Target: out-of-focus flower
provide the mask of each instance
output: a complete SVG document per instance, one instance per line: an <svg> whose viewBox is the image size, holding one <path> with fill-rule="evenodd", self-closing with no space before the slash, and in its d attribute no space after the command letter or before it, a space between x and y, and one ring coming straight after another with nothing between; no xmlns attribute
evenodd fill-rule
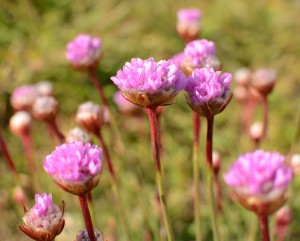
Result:
<svg viewBox="0 0 300 241"><path fill-rule="evenodd" d="M88 236L88 231L86 230L80 230L77 234L76 239L73 241L90 241L89 234ZM95 234L96 241L104 241L103 235L100 231L96 230L94 230L94 234Z"/></svg>
<svg viewBox="0 0 300 241"><path fill-rule="evenodd" d="M285 205L276 212L276 224L279 226L285 226L289 225L292 219L292 212L289 206Z"/></svg>
<svg viewBox="0 0 300 241"><path fill-rule="evenodd" d="M43 80L35 84L35 86L39 95L42 96L52 96L53 94L53 87L52 83L46 80Z"/></svg>
<svg viewBox="0 0 300 241"><path fill-rule="evenodd" d="M256 90L261 94L265 96L269 94L273 89L274 86L276 82L276 78L277 78L275 70L271 69L262 68L257 70L256 70L253 74L251 82L252 87Z"/></svg>
<svg viewBox="0 0 300 241"><path fill-rule="evenodd" d="M200 22L202 15L199 9L193 8L190 8L186 9L180 9L177 13L177 30L179 34L185 42L189 42L195 39L199 33L200 31Z"/></svg>
<svg viewBox="0 0 300 241"><path fill-rule="evenodd" d="M64 190L70 193L77 195L81 195L91 190L98 184L100 176L102 169L102 149L95 145L89 143L77 142L72 142L57 146L55 150L49 155L45 158L43 167L47 173L51 175L54 181Z"/></svg>
<svg viewBox="0 0 300 241"><path fill-rule="evenodd" d="M89 137L88 133L87 133L81 129L77 127L72 129L68 132L68 133L66 137L66 142L69 142L80 141L84 143L90 143L91 141L90 137Z"/></svg>
<svg viewBox="0 0 300 241"><path fill-rule="evenodd" d="M286 202L286 198L285 194L289 184L292 179L292 170L285 165L285 157L276 152L266 152L261 150L257 150L253 152L241 155L224 176L225 181L229 186L233 188L233 197L244 207L257 213L271 214L277 210Z"/></svg>
<svg viewBox="0 0 300 241"><path fill-rule="evenodd" d="M10 118L9 125L9 129L10 129L12 133L16 134L18 136L22 136L30 131L32 120L31 116L28 112L24 111L18 111Z"/></svg>
<svg viewBox="0 0 300 241"><path fill-rule="evenodd" d="M184 89L186 85L186 78L177 64L174 64L171 60L167 61L163 60L156 62L151 58L144 60L137 58L135 58L126 63L122 70L118 71L116 76L111 77L111 79L119 88L122 92L124 97L125 98L133 103L143 107L156 106L171 104L175 102L175 97L179 91Z"/></svg>
<svg viewBox="0 0 300 241"><path fill-rule="evenodd" d="M252 73L250 69L246 68L241 68L237 70L234 74L235 83L238 85L241 85L246 87L250 85L251 80L252 76Z"/></svg>
<svg viewBox="0 0 300 241"><path fill-rule="evenodd" d="M209 118L223 111L230 101L232 97L232 92L229 87L232 77L230 73L223 73L222 75L220 70L215 72L211 67L210 69L204 68L199 69L195 69L192 73L192 75L188 77L188 82L186 88L186 96L187 102L193 110L197 112L201 116Z"/></svg>
<svg viewBox="0 0 300 241"><path fill-rule="evenodd" d="M89 101L79 105L78 110L76 116L76 122L86 130L93 133L98 133L104 121L103 120L103 114L99 105L92 103L94 102Z"/></svg>
<svg viewBox="0 0 300 241"><path fill-rule="evenodd" d="M241 104L247 103L245 102L248 100L249 96L249 91L247 87L240 85L236 86L235 86L233 95L236 100Z"/></svg>
<svg viewBox="0 0 300 241"><path fill-rule="evenodd" d="M214 150L212 154L212 160L213 170L216 175L218 175L219 172L221 167L221 162L222 158L220 153L219 152Z"/></svg>
<svg viewBox="0 0 300 241"><path fill-rule="evenodd" d="M172 62L177 64L179 65L184 61L185 57L185 56L184 52L179 52L181 53L176 54L171 57L171 60L174 61Z"/></svg>
<svg viewBox="0 0 300 241"><path fill-rule="evenodd" d="M26 212L23 218L23 225L19 227L24 233L30 237L35 240L42 241L53 241L57 235L61 233L64 227L65 222L63 218L64 210L64 205L61 211L57 205L52 203L52 195L44 193L40 195L36 193L35 198L36 204L29 210L31 211Z"/></svg>
<svg viewBox="0 0 300 241"><path fill-rule="evenodd" d="M54 97L50 96L39 96L35 101L32 106L32 113L34 117L38 120L43 121L52 121L56 118L58 111L58 103L56 99Z"/></svg>
<svg viewBox="0 0 300 241"><path fill-rule="evenodd" d="M261 140L263 138L264 132L263 127L263 123L261 122L254 122L250 127L249 132L250 138L256 142Z"/></svg>
<svg viewBox="0 0 300 241"><path fill-rule="evenodd" d="M16 110L30 110L33 103L38 96L38 93L36 87L33 85L24 85L19 87L14 90L11 96L11 103L12 107Z"/></svg>
<svg viewBox="0 0 300 241"><path fill-rule="evenodd" d="M290 165L292 169L294 174L296 175L300 174L300 154L296 154L292 155L292 156L290 160Z"/></svg>
<svg viewBox="0 0 300 241"><path fill-rule="evenodd" d="M96 67L100 57L102 44L101 40L98 38L92 37L89 35L85 34L81 34L76 37L70 42L68 43L66 52L66 56L70 63L73 68L77 70L81 70L84 71L90 68L92 68Z"/></svg>
<svg viewBox="0 0 300 241"><path fill-rule="evenodd" d="M27 202L27 198L25 193L22 187L20 186L18 186L14 187L12 195L13 200L18 204L22 205L22 207L23 205L24 207Z"/></svg>
<svg viewBox="0 0 300 241"><path fill-rule="evenodd" d="M131 114L135 113L140 110L137 105L136 105L124 98L121 91L117 91L114 96L114 102L117 104L119 111L125 114Z"/></svg>

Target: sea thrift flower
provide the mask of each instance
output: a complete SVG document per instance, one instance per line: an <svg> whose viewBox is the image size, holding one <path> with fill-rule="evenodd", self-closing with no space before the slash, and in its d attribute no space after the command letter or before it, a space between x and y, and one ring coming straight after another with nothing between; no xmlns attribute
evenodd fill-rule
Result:
<svg viewBox="0 0 300 241"><path fill-rule="evenodd" d="M249 98L249 91L247 87L240 85L239 85L234 88L234 91L233 95L236 100L241 104L247 103L246 102Z"/></svg>
<svg viewBox="0 0 300 241"><path fill-rule="evenodd" d="M40 96L42 97L38 97L33 104L32 109L32 113L34 117L38 120L43 121L53 121L57 115L58 111L58 103L56 99L54 97L50 96Z"/></svg>
<svg viewBox="0 0 300 241"><path fill-rule="evenodd" d="M252 140L256 142L260 141L263 137L264 132L263 130L263 126L262 122L255 122L250 126L249 133L249 134Z"/></svg>
<svg viewBox="0 0 300 241"><path fill-rule="evenodd" d="M46 80L43 80L35 84L35 86L39 95L42 96L52 96L53 94L53 87L52 83Z"/></svg>
<svg viewBox="0 0 300 241"><path fill-rule="evenodd" d="M179 34L183 39L186 43L187 42L194 40L198 34L200 30L200 22L202 15L200 11L198 9L194 8L189 8L191 9L180 9L177 13L177 30Z"/></svg>
<svg viewBox="0 0 300 241"><path fill-rule="evenodd" d="M210 69L204 68L199 69L195 69L192 73L192 75L188 77L188 82L186 88L186 96L187 102L193 110L197 112L201 116L209 118L223 111L230 101L232 97L232 92L229 87L232 77L230 73L225 73L221 74L221 71L214 71L211 67Z"/></svg>
<svg viewBox="0 0 300 241"><path fill-rule="evenodd" d="M239 85L246 86L246 87L250 84L252 76L251 70L247 68L241 68L237 70L234 74L234 78L237 85Z"/></svg>
<svg viewBox="0 0 300 241"><path fill-rule="evenodd" d="M233 197L242 205L246 208L258 213L263 213L266 215L272 214L274 212L284 204L286 200L285 193L289 184L292 179L292 170L285 165L285 157L276 152L267 152L260 150L258 150L251 153L247 153L239 157L235 163L231 166L229 170L224 176L225 181L229 186L233 188Z"/></svg>
<svg viewBox="0 0 300 241"><path fill-rule="evenodd" d="M136 112L140 110L139 109L137 106L126 99L124 98L121 91L117 91L113 98L115 103L117 104L119 111L125 114L131 114Z"/></svg>
<svg viewBox="0 0 300 241"><path fill-rule="evenodd" d="M76 142L72 142L57 146L55 150L49 155L45 158L43 167L47 173L51 175L55 182L64 190L70 193L77 195L81 195L86 193L94 188L98 183L102 169L102 149L95 145L91 145L90 143Z"/></svg>
<svg viewBox="0 0 300 241"><path fill-rule="evenodd" d="M151 58L144 60L137 58L133 58L130 63L126 63L122 70L118 71L116 76L111 77L111 79L119 88L122 92L125 98L133 103L144 107L166 105L174 103L174 100L179 91L184 89L186 85L186 78L179 68L178 65L169 60L169 61L162 60L156 63L153 58Z"/></svg>
<svg viewBox="0 0 300 241"><path fill-rule="evenodd" d="M276 82L276 77L277 79L276 72L272 69L271 69L261 68L263 69L259 69L253 73L251 84L253 88L259 92L261 94L265 96L269 94L272 90Z"/></svg>
<svg viewBox="0 0 300 241"><path fill-rule="evenodd" d="M80 141L84 143L90 143L91 141L90 137L89 137L88 133L87 133L81 129L77 127L72 129L68 132L68 133L66 137L66 142L69 142Z"/></svg>
<svg viewBox="0 0 300 241"><path fill-rule="evenodd" d="M36 87L33 85L24 85L19 87L14 90L11 96L11 103L12 107L16 110L30 110L31 107L36 98L37 98L38 94Z"/></svg>
<svg viewBox="0 0 300 241"><path fill-rule="evenodd" d="M64 210L64 205L61 211L57 205L52 203L52 195L44 193L40 195L36 193L35 198L36 204L31 208L29 212L26 211L25 215L23 218L23 225L19 227L24 233L33 239L39 241L53 241L57 235L61 233L64 227L65 222L63 218Z"/></svg>
<svg viewBox="0 0 300 241"><path fill-rule="evenodd" d="M18 111L10 118L9 125L9 129L10 129L12 133L16 134L18 136L23 136L23 135L28 133L30 130L32 122L32 119L29 113L25 111Z"/></svg>
<svg viewBox="0 0 300 241"><path fill-rule="evenodd" d="M96 67L97 63L98 63L101 51L102 44L100 39L98 38L92 37L89 35L85 34L81 34L76 37L67 45L66 56L70 63L73 68L79 70L87 70L87 69Z"/></svg>
<svg viewBox="0 0 300 241"><path fill-rule="evenodd" d="M87 230L83 230L79 231L77 235L75 240L73 241L90 241L90 240ZM103 236L101 232L97 230L94 230L94 234L95 234L96 241L104 241L104 240Z"/></svg>

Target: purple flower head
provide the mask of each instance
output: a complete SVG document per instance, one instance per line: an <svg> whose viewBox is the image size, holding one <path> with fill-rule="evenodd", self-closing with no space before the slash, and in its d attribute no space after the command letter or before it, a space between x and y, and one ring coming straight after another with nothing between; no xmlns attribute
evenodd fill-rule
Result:
<svg viewBox="0 0 300 241"><path fill-rule="evenodd" d="M195 40L187 44L184 50L185 55L186 57L186 61L187 61L191 64L193 68L206 67L202 65L208 61L205 59L209 58L217 56L216 55L215 47L214 42L203 39L201 40Z"/></svg>
<svg viewBox="0 0 300 241"><path fill-rule="evenodd" d="M263 95L267 95L273 90L274 84L275 86L277 76L275 70L271 69L263 68L257 70L253 73L251 83L252 87L256 90L261 94Z"/></svg>
<svg viewBox="0 0 300 241"><path fill-rule="evenodd" d="M163 60L156 62L151 58L144 60L137 58L133 58L130 63L126 63L122 70L118 71L116 76L111 77L111 79L119 88L123 92L123 96L130 101L141 106L156 106L169 104L172 102L179 91L184 89L186 85L186 79L184 75L177 64L173 63L171 60L167 61Z"/></svg>
<svg viewBox="0 0 300 241"><path fill-rule="evenodd" d="M47 173L51 175L56 183L65 190L74 194L81 194L86 192L90 190L96 186L99 180L99 177L102 170L102 149L95 145L89 143L77 142L72 142L70 143L66 143L56 147L56 149L49 155L45 158L43 167Z"/></svg>
<svg viewBox="0 0 300 241"><path fill-rule="evenodd" d="M227 105L231 99L232 93L229 87L232 77L231 73L225 73L221 74L221 71L215 71L211 68L202 68L200 69L195 69L192 73L192 75L188 77L188 82L186 88L186 95L188 104L197 112L202 116L208 117L219 113L224 110Z"/></svg>
<svg viewBox="0 0 300 241"><path fill-rule="evenodd" d="M68 43L66 52L66 56L70 63L76 68L84 68L93 66L98 60L101 52L101 48L102 44L100 39L98 38L92 37L89 35L85 34L81 34L76 37L70 42Z"/></svg>
<svg viewBox="0 0 300 241"><path fill-rule="evenodd" d="M265 203L274 201L283 196L288 186L292 179L292 170L285 165L285 157L276 152L266 152L261 150L257 150L253 152L241 155L231 167L228 172L224 175L224 179L227 184L232 187L239 196L248 198L253 197Z"/></svg>
<svg viewBox="0 0 300 241"><path fill-rule="evenodd" d="M33 85L24 85L19 87L14 90L11 96L11 104L15 110L29 110L31 107L33 103L38 96L38 92L35 86Z"/></svg>
<svg viewBox="0 0 300 241"><path fill-rule="evenodd" d="M41 240L50 241L54 240L56 236L60 234L63 229L65 222L63 218L64 210L64 203L62 210L56 205L52 203L52 194L47 195L45 192L40 195L36 193L35 198L36 203L27 213L27 210L23 219L23 225L19 227L24 233L30 237L35 240Z"/></svg>
<svg viewBox="0 0 300 241"><path fill-rule="evenodd" d="M199 24L199 22L201 19L202 15L199 9L193 8L189 8L185 9L180 9L177 13L177 18L178 22L183 23L187 25L192 24Z"/></svg>

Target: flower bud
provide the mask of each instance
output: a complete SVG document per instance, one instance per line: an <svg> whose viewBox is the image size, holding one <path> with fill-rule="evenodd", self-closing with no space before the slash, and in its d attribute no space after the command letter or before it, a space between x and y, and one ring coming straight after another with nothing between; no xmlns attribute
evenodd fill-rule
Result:
<svg viewBox="0 0 300 241"><path fill-rule="evenodd" d="M18 136L22 136L30 131L32 120L32 119L29 113L25 111L17 111L10 119L9 124L9 128L11 132Z"/></svg>
<svg viewBox="0 0 300 241"><path fill-rule="evenodd" d="M88 231L86 230L83 230L79 231L77 235L75 240L73 241L90 241L89 234L88 236ZM104 241L103 234L99 231L95 229L94 232L96 240L97 241Z"/></svg>
<svg viewBox="0 0 300 241"><path fill-rule="evenodd" d="M272 90L275 84L277 76L276 77L276 72L272 69L265 69L261 68L263 69L259 69L253 73L251 84L253 88L255 88L258 92L264 96L267 96Z"/></svg>
<svg viewBox="0 0 300 241"><path fill-rule="evenodd" d="M292 169L294 174L296 175L300 174L300 154L295 154L293 155L292 156L290 161L290 165Z"/></svg>
<svg viewBox="0 0 300 241"><path fill-rule="evenodd" d="M25 211L25 215L23 218L23 225L19 227L26 235L35 240L52 241L56 238L55 237L61 233L64 227L65 222L63 218L64 212L64 203L61 211L58 205L52 204L52 195L44 193L40 195L38 194L35 195L36 204L31 208L29 212Z"/></svg>
<svg viewBox="0 0 300 241"><path fill-rule="evenodd" d="M234 75L234 78L237 85L245 86L246 87L250 85L252 74L250 69L246 68L241 68L237 70Z"/></svg>
<svg viewBox="0 0 300 241"><path fill-rule="evenodd" d="M12 107L16 110L30 110L33 103L37 97L38 95L38 93L35 86L31 85L24 85L19 87L14 90L11 96L11 103Z"/></svg>
<svg viewBox="0 0 300 241"><path fill-rule="evenodd" d="M222 160L221 156L219 152L214 150L212 156L212 160L213 170L216 175L218 175L219 172L221 167L221 160Z"/></svg>
<svg viewBox="0 0 300 241"><path fill-rule="evenodd" d="M27 198L25 193L21 186L16 186L13 190L12 197L14 201L18 204L19 204L23 206L27 203Z"/></svg>
<svg viewBox="0 0 300 241"><path fill-rule="evenodd" d="M37 91L40 96L52 96L53 94L53 87L52 83L46 80L43 80L35 84Z"/></svg>
<svg viewBox="0 0 300 241"><path fill-rule="evenodd" d="M264 133L263 129L263 125L262 122L256 122L254 123L250 126L249 133L251 139L256 142L260 141L263 137Z"/></svg>
<svg viewBox="0 0 300 241"><path fill-rule="evenodd" d="M91 141L90 136L86 132L81 129L77 127L72 129L71 129L68 133L66 137L66 142L69 142L80 141L84 143L91 143Z"/></svg>
<svg viewBox="0 0 300 241"><path fill-rule="evenodd" d="M276 225L281 226L286 226L290 224L292 217L292 213L291 209L287 206L284 206L276 212Z"/></svg>
<svg viewBox="0 0 300 241"><path fill-rule="evenodd" d="M58 111L58 103L56 99L54 97L50 96L42 96L37 98L32 107L32 113L34 117L38 120L43 121L53 121L57 115Z"/></svg>

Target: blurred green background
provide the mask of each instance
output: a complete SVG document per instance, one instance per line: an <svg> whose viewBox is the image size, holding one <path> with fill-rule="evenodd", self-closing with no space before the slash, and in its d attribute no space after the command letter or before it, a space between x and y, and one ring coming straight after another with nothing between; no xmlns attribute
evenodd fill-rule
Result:
<svg viewBox="0 0 300 241"><path fill-rule="evenodd" d="M20 1L0 0L0 117L1 129L20 172L28 173L21 143L18 138L9 133L7 126L9 119L13 112L10 106L9 97L13 89L23 84L37 82L45 79L53 82L55 95L60 103L59 124L64 132L75 126L73 118L80 103L89 100L100 103L99 97L88 77L81 73L71 70L65 58L65 45L78 34L85 33L100 37L103 42L103 57L98 68L98 73L116 116L118 110L111 99L117 88L111 84L110 77L128 61L133 57L147 58L152 56L157 60L166 59L183 50L184 45L176 32L176 13L179 8L194 7L199 8L203 13L201 37L214 41L216 45L217 55L223 64L225 71L233 72L242 67L248 67L254 70L261 67L275 68L279 79L270 98L270 124L267 138L262 147L267 150L287 153L295 135L299 109L300 44L300 2L296 0L240 0L230 1L214 0L208 1L176 0L111 0L107 1L35 0L24 0ZM127 131L122 133L127 154L120 156L111 144L110 150L114 158L122 188L122 198L128 212L133 240L143 240L144 233L150 227L159 227L154 211L155 201L155 183L147 118L137 120L122 116L118 117L120 128ZM193 218L191 145L192 141L192 112L185 103L184 97L181 93L176 104L165 108L162 117L163 160L167 183L171 213L177 240L193 240L194 234ZM34 123L33 130L36 150L35 157L44 191L53 193L55 203L59 204L62 199L66 201L66 228L57 240L73 240L78 230L84 227L82 221L79 205L76 199L58 189L42 169L42 161L45 155L50 153L58 143L49 140L43 124ZM225 111L216 117L215 138L215 147L223 156L222 174L238 155L252 149L250 139L240 134L239 117L241 110L234 99ZM2 216L0 223L0 240L30 240L18 230L22 216L22 207L16 205L12 199L12 191L15 185L3 157L0 155L0 209ZM102 230L109 241L114 240L108 237L115 233L117 240L123 240L117 212L111 194L108 174L104 172L101 180L94 192L96 227ZM227 190L224 194L224 214L219 219L223 240L247 240L249 225L253 220L252 215L228 199ZM300 186L297 176L290 191L289 205L293 208L293 221L288 240L299 240L300 200L296 189ZM203 187L203 230L206 241L213 240L207 210L206 191ZM114 142L108 130L103 130L108 143ZM203 146L203 137L200 155L204 164ZM29 191L28 198L33 204L33 195ZM203 121L202 136L206 133ZM260 109L256 116L260 119Z"/></svg>

